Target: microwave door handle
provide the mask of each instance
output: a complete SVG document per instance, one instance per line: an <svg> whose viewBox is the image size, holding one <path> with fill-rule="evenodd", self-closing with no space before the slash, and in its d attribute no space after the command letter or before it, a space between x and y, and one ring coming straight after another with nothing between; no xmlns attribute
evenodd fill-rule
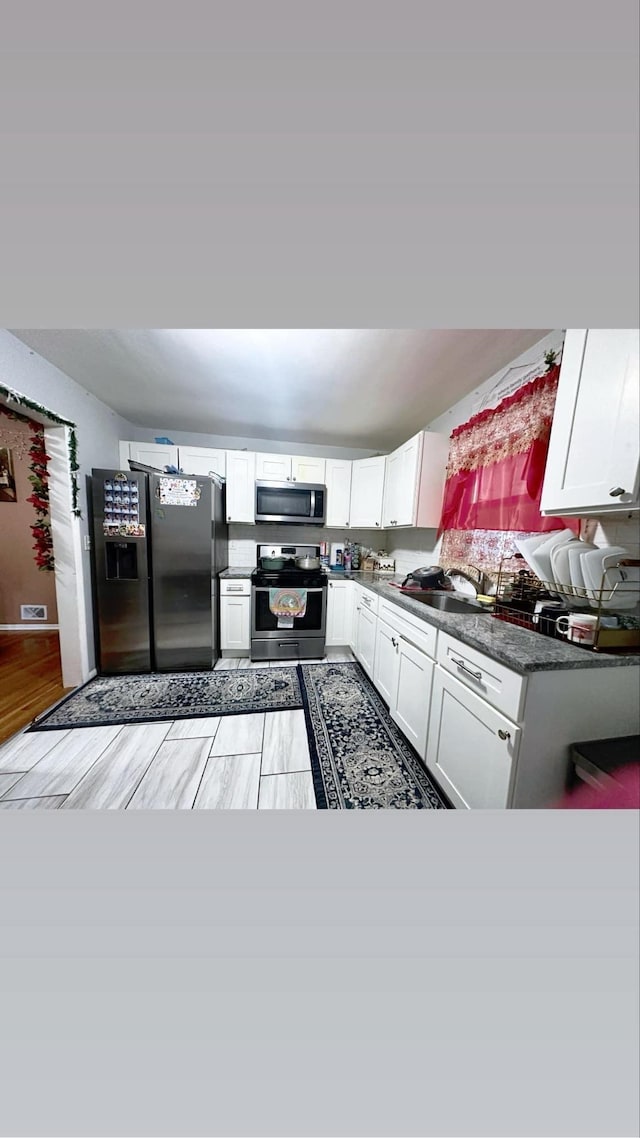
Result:
<svg viewBox="0 0 640 1138"><path fill-rule="evenodd" d="M310 517L313 518L316 516L316 493L313 489L310 494Z"/></svg>

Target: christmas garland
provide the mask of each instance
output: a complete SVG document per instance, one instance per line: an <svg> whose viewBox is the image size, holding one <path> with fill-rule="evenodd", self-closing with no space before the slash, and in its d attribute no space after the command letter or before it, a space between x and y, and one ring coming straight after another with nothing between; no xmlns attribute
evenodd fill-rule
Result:
<svg viewBox="0 0 640 1138"><path fill-rule="evenodd" d="M33 506L36 514L36 522L30 526L34 541L33 549L35 554L34 559L39 570L51 572L55 568L49 511L48 468L48 456L45 448L44 429L41 424L20 415L11 408L0 406L0 413L13 420L20 420L28 424L31 437L29 451L31 474L27 477L33 488L33 493L25 500Z"/></svg>
<svg viewBox="0 0 640 1138"><path fill-rule="evenodd" d="M79 499L79 485L76 472L80 469L77 459L77 446L76 425L72 422L59 416L47 408L0 384L0 395L6 398L16 405L38 413L58 425L69 427L68 443L69 463L71 474L72 511L75 516L80 517L81 513L78 505Z"/></svg>

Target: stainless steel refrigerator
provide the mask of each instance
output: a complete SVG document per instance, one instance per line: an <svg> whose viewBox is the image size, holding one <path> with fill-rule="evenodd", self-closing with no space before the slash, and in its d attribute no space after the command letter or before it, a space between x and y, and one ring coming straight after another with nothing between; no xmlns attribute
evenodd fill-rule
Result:
<svg viewBox="0 0 640 1138"><path fill-rule="evenodd" d="M94 469L89 480L93 535L92 548L93 592L98 670L103 674L211 669L219 655L218 573L227 566L228 540L223 487L211 478L144 470L139 468L126 471Z"/></svg>

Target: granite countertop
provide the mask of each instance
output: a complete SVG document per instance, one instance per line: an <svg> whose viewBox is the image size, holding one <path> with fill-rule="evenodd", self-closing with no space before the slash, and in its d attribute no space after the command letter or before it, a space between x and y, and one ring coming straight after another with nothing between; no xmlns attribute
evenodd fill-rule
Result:
<svg viewBox="0 0 640 1138"><path fill-rule="evenodd" d="M489 613L474 615L448 613L429 608L420 602L395 588L390 582L401 583L405 577L371 571L327 571L328 575L340 579L353 580L357 583L461 641L523 675L531 672L575 669L625 667L640 664L640 654L607 654L592 652L499 620ZM233 566L219 573L220 578L250 579L254 566Z"/></svg>
<svg viewBox="0 0 640 1138"><path fill-rule="evenodd" d="M362 586L490 657L521 674L539 671L634 666L640 664L640 656L636 654L606 654L593 652L502 621L485 612L475 615L447 613L431 608L393 587L390 582L401 583L404 577L365 571L337 571L328 575L353 580Z"/></svg>
<svg viewBox="0 0 640 1138"><path fill-rule="evenodd" d="M219 579L250 579L255 566L248 567L244 566L238 567L235 566L229 567L219 573Z"/></svg>

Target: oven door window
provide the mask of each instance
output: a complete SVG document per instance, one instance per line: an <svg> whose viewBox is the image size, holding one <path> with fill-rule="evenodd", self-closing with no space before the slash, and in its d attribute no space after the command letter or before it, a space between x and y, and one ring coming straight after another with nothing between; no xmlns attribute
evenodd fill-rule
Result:
<svg viewBox="0 0 640 1138"><path fill-rule="evenodd" d="M322 588L307 590L307 602L305 616L294 618L293 629L278 629L278 619L271 611L269 607L269 589L257 587L255 591L254 626L253 633L259 635L273 632L281 636L285 633L320 632L323 628L323 614L326 591Z"/></svg>
<svg viewBox="0 0 640 1138"><path fill-rule="evenodd" d="M263 516L290 517L295 518L312 516L312 491L287 486L280 489L257 487L256 492L256 515Z"/></svg>

